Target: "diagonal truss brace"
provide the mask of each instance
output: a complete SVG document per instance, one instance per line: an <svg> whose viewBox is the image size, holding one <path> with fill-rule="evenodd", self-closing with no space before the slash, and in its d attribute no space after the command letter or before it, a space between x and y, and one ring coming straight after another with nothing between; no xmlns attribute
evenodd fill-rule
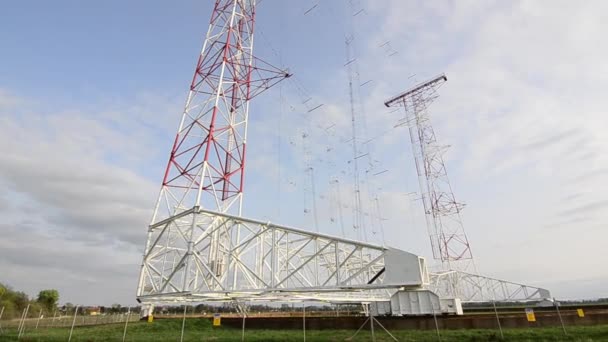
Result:
<svg viewBox="0 0 608 342"><path fill-rule="evenodd" d="M208 210L196 206L150 226L148 232L151 241L144 254L138 299L145 302L187 301L268 300L282 299L323 300L351 302L377 300L387 300L393 290L404 288L422 288L427 273L424 259L410 253L387 247L311 232L296 228Z"/></svg>
<svg viewBox="0 0 608 342"><path fill-rule="evenodd" d="M409 126L409 133L425 214L425 218L434 258L441 261L445 269L474 270L473 258L469 242L464 229L460 215L464 205L456 201L449 180L443 157L446 147L438 144L428 111L428 107L438 96L437 89L448 80L445 75L441 75L422 83L388 100L384 103L386 107L403 107L405 114L404 120L399 122L395 127L405 125Z"/></svg>
<svg viewBox="0 0 608 342"><path fill-rule="evenodd" d="M530 301L551 300L551 295L548 289L541 288L522 284L460 271L449 271L431 274L431 283L428 288L443 298L459 298L464 302L514 301Z"/></svg>

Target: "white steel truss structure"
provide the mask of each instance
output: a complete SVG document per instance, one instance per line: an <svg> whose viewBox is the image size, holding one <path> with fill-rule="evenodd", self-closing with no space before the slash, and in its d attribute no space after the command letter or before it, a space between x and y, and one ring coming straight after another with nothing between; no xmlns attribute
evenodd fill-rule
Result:
<svg viewBox="0 0 608 342"><path fill-rule="evenodd" d="M217 220L199 216L198 208L211 209L221 213L241 215L246 155L246 142L250 100L275 84L290 76L287 72L273 67L253 56L253 44L255 17L255 0L216 0L214 6L209 27L195 70L182 116L167 165L161 188L149 229L140 275L137 296L146 296L152 288L161 293L168 291L190 291L194 285L190 276L197 277L197 267L208 269L217 277L227 266L226 252L220 246L228 246L232 237L215 227ZM212 241L204 252L208 254L206 265L202 266L197 261L202 253L198 244L201 230L212 233L208 237ZM240 225L235 232L237 244L240 240ZM157 250L161 244L165 246L161 253ZM171 280L157 288L166 278ZM175 279L180 279L180 286L176 287ZM195 278L195 283L203 279Z"/></svg>
<svg viewBox="0 0 608 342"><path fill-rule="evenodd" d="M404 288L419 289L429 282L424 259L409 253L394 249L310 232L304 230L207 210L196 207L177 216L151 225L150 230L154 237L144 257L144 268L141 292L138 297L140 301L154 303L162 302L264 300L280 300L284 301L319 300L337 302L355 302L387 300L395 290ZM194 221L194 230L188 232Z"/></svg>
<svg viewBox="0 0 608 342"><path fill-rule="evenodd" d="M335 237L248 218L241 217L249 100L290 75L286 72L275 68L253 56L253 37L255 18L255 0L216 0L214 9L167 166L158 199L148 231L136 296L141 303L231 301L317 301L362 303L376 301L388 301L396 291L436 290L449 289L444 295L452 297L467 292L457 289L463 283L496 289L502 281L462 273L429 275L424 258L397 249ZM546 294L539 289L533 296ZM473 290L470 298L476 298Z"/></svg>
<svg viewBox="0 0 608 342"><path fill-rule="evenodd" d="M443 298L460 298L462 302L519 301L523 302L530 301L551 300L551 293L545 289L517 283L497 279L459 271L448 271L444 272L431 274L431 282L428 288Z"/></svg>
<svg viewBox="0 0 608 342"><path fill-rule="evenodd" d="M408 125L424 210L427 228L434 258L442 262L443 271L431 274L431 284L427 287L442 298L459 298L462 302L483 301L529 301L550 299L550 294L548 290L466 272L475 268L470 246L460 216L464 204L457 202L452 191L443 159L446 147L438 145L427 107L439 97L437 89L448 80L444 74L423 82L388 100L384 104L388 107L404 107L405 118L395 126Z"/></svg>
<svg viewBox="0 0 608 342"><path fill-rule="evenodd" d="M544 289L458 271L428 273L424 258L397 249L340 238L276 224L193 207L177 216L151 225L150 229L155 238L144 258L145 269L142 292L137 298L143 303L230 301L320 301L350 303L388 301L396 291L429 289L442 298L460 298L463 302L482 301L532 301L550 298L550 292ZM190 227L195 217L196 221L192 242L195 253L188 253L189 235L180 233ZM214 239L218 234L224 238Z"/></svg>

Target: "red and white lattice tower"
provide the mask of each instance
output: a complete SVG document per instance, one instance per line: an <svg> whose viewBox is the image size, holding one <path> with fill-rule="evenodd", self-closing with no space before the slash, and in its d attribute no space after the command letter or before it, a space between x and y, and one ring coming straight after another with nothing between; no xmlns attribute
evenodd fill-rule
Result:
<svg viewBox="0 0 608 342"><path fill-rule="evenodd" d="M475 271L470 245L463 226L460 214L465 204L457 202L451 188L443 158L447 146L438 145L427 109L428 105L438 97L437 88L447 81L445 74L433 79L418 85L384 102L387 107L402 106L405 111L405 119L399 124L408 126L419 182L427 226L434 258L440 261L445 269L454 269L462 271Z"/></svg>
<svg viewBox="0 0 608 342"><path fill-rule="evenodd" d="M253 56L253 44L255 17L255 0L217 0L214 6L208 31L193 76L185 106L163 179L159 196L149 228L137 293L139 298L149 295L169 295L177 293L195 292L206 283L205 291L211 291L218 287L211 282L221 279L223 283L236 282L236 272L232 279L223 274L227 263L227 246L239 242L238 231L227 233L214 228L218 220L198 215L199 209L240 216L242 207L248 118L250 100L268 88L289 76L287 72L272 66Z"/></svg>
<svg viewBox="0 0 608 342"><path fill-rule="evenodd" d="M253 38L255 18L255 0L216 0L209 27L197 65L183 113L165 172L159 196L148 232L136 297L142 304L142 315L150 314L155 304L164 302L249 301L255 300L347 302L390 301L391 291L408 289L418 291L432 286L436 289L454 289L459 284L473 284L477 290L480 283L491 280L474 275L451 272L429 276L424 258L398 249L366 243L248 218L241 216L243 192L249 100L290 75L286 72L275 68L253 56ZM436 247L443 260L462 260L470 256L470 248L455 244L463 240L462 227L447 225L447 217L456 217L461 207L450 197L445 197L438 186L445 172L438 160L439 152L430 150L435 138L423 110L428 100L430 85L414 91L411 96L400 100L417 125L420 137L417 163L423 163L428 180L425 207L435 221L435 239L442 243ZM517 293L525 292L518 286Z"/></svg>

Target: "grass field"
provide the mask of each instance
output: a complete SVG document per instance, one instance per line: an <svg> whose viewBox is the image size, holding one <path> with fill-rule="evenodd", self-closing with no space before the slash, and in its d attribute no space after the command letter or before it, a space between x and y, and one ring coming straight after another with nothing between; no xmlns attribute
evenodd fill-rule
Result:
<svg viewBox="0 0 608 342"><path fill-rule="evenodd" d="M568 336L564 336L561 328L509 329L504 330L505 337L504 341L608 341L608 324L588 327L567 327ZM130 323L127 332L126 341L179 341L182 321L178 319L163 319L150 324L143 322ZM187 319L185 328L184 341L241 341L241 330L224 327L212 327L210 322L205 319ZM122 341L124 324L110 324L106 325L78 327L74 329L72 341ZM441 335L441 341L500 341L500 336L497 330L442 330ZM245 330L245 341L303 341L302 331L296 330L252 330ZM69 333L69 328L48 328L31 331L26 331L19 341L67 341ZM355 331L345 330L307 330L306 335L306 341L344 341L353 335ZM396 330L391 332L401 341L438 341L435 331ZM17 341L17 333L15 329L5 330L4 334L0 335L0 341ZM371 335L367 327L352 341L371 341ZM386 333L377 330L376 335L377 341L393 341Z"/></svg>

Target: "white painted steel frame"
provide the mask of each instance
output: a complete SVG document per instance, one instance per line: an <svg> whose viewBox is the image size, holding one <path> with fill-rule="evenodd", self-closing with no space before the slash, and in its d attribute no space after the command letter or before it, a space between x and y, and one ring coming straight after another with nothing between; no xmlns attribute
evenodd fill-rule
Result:
<svg viewBox="0 0 608 342"><path fill-rule="evenodd" d="M517 301L532 301L551 300L551 293L546 289L512 282L460 271L448 271L444 272L436 273L431 274L431 283L428 288L443 298L459 298L464 302Z"/></svg>
<svg viewBox="0 0 608 342"><path fill-rule="evenodd" d="M189 279L190 275L197 276L195 270L199 268L206 269L212 274L222 274L230 261L224 258L234 255L220 249L233 243L240 244L240 225L235 226L235 236L229 236L208 217L198 218L199 212L193 208L205 208L224 213L241 215L242 205L249 104L251 99L290 75L254 57L253 44L256 0L216 0L205 40L199 57L175 140L173 145L148 233L137 292L138 296L146 295L148 287L158 283L152 278L169 279L157 289L158 294L168 291L187 291L203 279ZM211 233L205 238L211 240L204 248L208 262L200 263L201 253L197 232L202 229ZM237 283L237 272L231 275L232 287ZM159 253L157 248L164 245L163 253ZM223 240L234 237L235 241ZM215 277L208 281L216 282Z"/></svg>
<svg viewBox="0 0 608 342"><path fill-rule="evenodd" d="M455 200L443 160L443 154L446 150L445 146L438 146L427 108L439 96L437 90L448 78L442 74L430 80L423 82L388 100L384 103L386 107L404 107L405 117L398 125L408 126L425 214L427 228L434 257L442 262L445 271L431 274L431 283L428 288L442 298L460 298L462 302L481 301L525 301L549 299L550 295L548 290L465 272L475 268L470 246L459 214L464 206Z"/></svg>
<svg viewBox="0 0 608 342"><path fill-rule="evenodd" d="M386 264L391 248L327 235L248 218L206 210L196 207L150 226L150 234L154 238L144 258L144 286L137 299L145 303L223 301L319 301L356 303L389 300L394 291L430 289L442 298L460 298L463 302L482 301L531 301L551 298L549 290L464 272L452 271L428 274L423 258L418 257L420 281L389 281L395 278L390 267ZM194 219L194 232L170 234L171 228L178 233L191 226ZM225 267L215 267L213 260L227 260ZM195 253L189 253L188 245L194 246ZM211 237L220 235L221 239L215 240ZM412 260L403 260L404 265ZM211 255L211 250L219 254ZM188 263L195 267L187 268Z"/></svg>
<svg viewBox="0 0 608 342"><path fill-rule="evenodd" d="M211 22L192 83L148 233L137 292L138 300L144 303L260 300L353 302L387 301L395 291L424 289L425 285L437 291L448 290L445 295L465 295L464 301L482 297L506 287L503 298L523 297L527 299L548 294L546 290L519 285L520 290L510 288L511 283L465 273L430 274L431 285L427 285L427 273L423 258L410 255L407 263L420 273L421 281L402 281L398 272L387 271L385 259L392 250L381 246L311 232L304 230L241 217L242 195L247 127L250 99L289 75L262 62L253 57L254 0L217 0ZM459 288L471 285L473 291ZM209 157L211 148L216 155ZM394 262L398 251L390 259ZM254 71L258 77L252 78Z"/></svg>
<svg viewBox="0 0 608 342"><path fill-rule="evenodd" d="M299 229L194 207L175 216L150 226L151 243L144 258L142 290L138 297L140 301L154 303L159 302L257 300L316 300L352 302L387 300L392 293L385 290L401 288L405 286L420 287L419 283L404 283L384 284L384 257L390 249L380 246L306 231ZM214 260L227 260L226 265L220 268L214 266ZM192 246L193 253L189 253L188 246ZM188 231L194 225L194 231ZM221 240L212 237L221 236Z"/></svg>

